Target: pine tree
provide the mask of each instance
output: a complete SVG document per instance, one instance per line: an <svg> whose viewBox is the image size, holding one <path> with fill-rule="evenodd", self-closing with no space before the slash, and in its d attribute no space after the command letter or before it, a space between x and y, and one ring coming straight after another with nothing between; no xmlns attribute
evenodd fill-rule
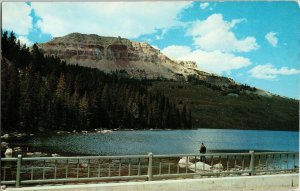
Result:
<svg viewBox="0 0 300 191"><path fill-rule="evenodd" d="M187 126L187 113L186 104L184 104L183 107L181 115L182 123L182 127L184 130Z"/></svg>
<svg viewBox="0 0 300 191"><path fill-rule="evenodd" d="M88 128L90 124L90 121L89 116L90 118L89 109L89 104L86 93L85 93L83 97L80 99L79 106L79 112L80 122L80 126L82 129L87 128Z"/></svg>
<svg viewBox="0 0 300 191"><path fill-rule="evenodd" d="M191 109L189 109L188 116L188 123L187 128L191 129L192 127L192 118Z"/></svg>
<svg viewBox="0 0 300 191"><path fill-rule="evenodd" d="M66 87L65 81L64 74L61 74L57 84L57 86L55 94L58 99L64 100L66 96L66 91L65 93Z"/></svg>
<svg viewBox="0 0 300 191"><path fill-rule="evenodd" d="M20 100L20 87L19 76L17 68L13 65L11 65L9 71L8 71L10 76L8 89L7 92L7 111L6 109L7 122L6 126L14 130L17 130L20 118L19 114Z"/></svg>
<svg viewBox="0 0 300 191"><path fill-rule="evenodd" d="M8 59L9 59L8 52L9 54L9 49L8 36L8 32L6 31L3 32L2 30L1 46L2 56L4 56Z"/></svg>
<svg viewBox="0 0 300 191"><path fill-rule="evenodd" d="M7 129L7 101L8 97L9 79L9 73L8 71L9 65L7 62L7 60L2 58L1 67L1 124L2 130L5 129ZM3 45L3 40L2 42L2 47Z"/></svg>
<svg viewBox="0 0 300 191"><path fill-rule="evenodd" d="M39 95L40 84L41 80L40 75L39 73L35 73L32 68L32 65L29 65L26 70L24 76L23 81L24 79L23 87L24 88L22 93L23 95L22 103L21 112L22 121L24 128L30 131L34 131L38 130L38 123L40 111Z"/></svg>

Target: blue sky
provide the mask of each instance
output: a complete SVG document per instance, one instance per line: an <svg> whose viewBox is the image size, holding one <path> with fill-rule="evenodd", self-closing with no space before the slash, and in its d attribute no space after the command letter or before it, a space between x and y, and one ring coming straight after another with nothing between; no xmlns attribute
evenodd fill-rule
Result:
<svg viewBox="0 0 300 191"><path fill-rule="evenodd" d="M34 2L30 3L18 2L3 2L2 7L2 28L6 30L14 30L21 41L29 45L35 42L46 42L57 36L63 36L73 32L78 32L88 34L97 34L103 36L119 36L133 40L147 42L152 45L171 58L179 60L191 60L196 62L199 69L220 75L230 77L240 83L245 83L275 94L299 99L300 49L300 4L296 2L182 2L96 2L90 3Z"/></svg>

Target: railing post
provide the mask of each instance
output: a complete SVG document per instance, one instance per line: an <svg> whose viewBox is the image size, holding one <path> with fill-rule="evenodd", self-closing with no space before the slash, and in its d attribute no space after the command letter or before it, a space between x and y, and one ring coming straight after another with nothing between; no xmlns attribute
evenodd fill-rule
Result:
<svg viewBox="0 0 300 191"><path fill-rule="evenodd" d="M148 181L152 181L153 176L152 171L153 156L154 155L150 152L151 153L148 153L149 158L148 167Z"/></svg>
<svg viewBox="0 0 300 191"><path fill-rule="evenodd" d="M18 155L17 158L17 163L16 178L16 186L17 188L20 187L20 183L21 181L20 177L21 171L21 167L22 155Z"/></svg>
<svg viewBox="0 0 300 191"><path fill-rule="evenodd" d="M249 151L250 155L251 155L250 164L250 172L251 170L250 174L251 176L255 175L254 159L255 158L254 151Z"/></svg>

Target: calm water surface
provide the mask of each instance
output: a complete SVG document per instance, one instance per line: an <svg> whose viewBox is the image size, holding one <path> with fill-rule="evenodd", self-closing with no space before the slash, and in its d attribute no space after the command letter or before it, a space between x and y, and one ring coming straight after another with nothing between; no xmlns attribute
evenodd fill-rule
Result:
<svg viewBox="0 0 300 191"><path fill-rule="evenodd" d="M197 130L174 130L170 131L166 130L160 131L114 131L110 133L103 134L99 133L77 134L69 134L49 136L42 136L34 137L23 143L33 149L46 151L50 153L61 153L91 155L114 155L137 154L146 154L149 152L156 154L179 154L198 153L199 144L202 142L206 145L208 152L230 152L255 150L256 151L299 151L299 132L281 131L241 130L206 129L199 129Z"/></svg>

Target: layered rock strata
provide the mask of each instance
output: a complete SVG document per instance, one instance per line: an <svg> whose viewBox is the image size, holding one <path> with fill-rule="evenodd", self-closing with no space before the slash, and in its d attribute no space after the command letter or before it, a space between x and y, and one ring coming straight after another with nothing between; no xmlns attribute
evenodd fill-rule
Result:
<svg viewBox="0 0 300 191"><path fill-rule="evenodd" d="M59 56L60 58L70 64L76 64L88 67L97 68L105 72L110 72L120 70L124 70L128 73L130 77L137 78L142 78L153 79L160 78L178 80L186 80L188 76L192 76L198 79L206 81L213 81L222 86L227 86L235 83L230 79L221 77L200 71L197 67L196 63L191 61L178 61L172 60L150 45L148 43L132 41L121 37L105 37L92 34L88 35L77 33L72 33L63 37L57 37L46 43L38 44L39 48L47 55Z"/></svg>

